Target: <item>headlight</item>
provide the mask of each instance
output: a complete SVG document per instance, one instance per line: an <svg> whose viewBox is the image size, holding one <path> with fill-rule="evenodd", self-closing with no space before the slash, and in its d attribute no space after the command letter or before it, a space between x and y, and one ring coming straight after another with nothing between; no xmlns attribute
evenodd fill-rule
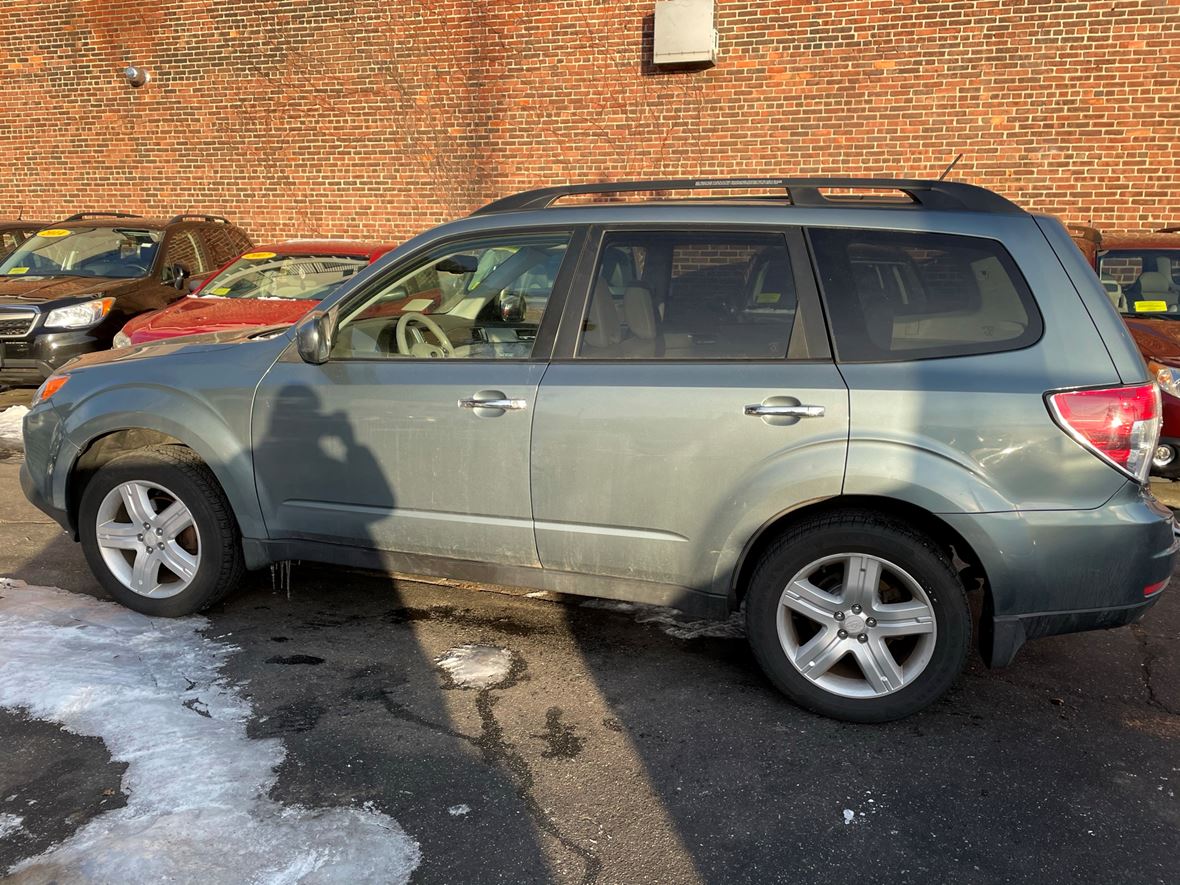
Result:
<svg viewBox="0 0 1180 885"><path fill-rule="evenodd" d="M109 297L51 310L46 317L44 325L48 328L64 328L69 329L86 328L97 323L110 312L114 299Z"/></svg>
<svg viewBox="0 0 1180 885"><path fill-rule="evenodd" d="M1148 366L1161 390L1169 395L1180 398L1180 369L1174 368L1155 361L1149 361Z"/></svg>
<svg viewBox="0 0 1180 885"><path fill-rule="evenodd" d="M130 346L131 340L125 331L120 330L114 337L113 342L113 348L120 348Z"/></svg>

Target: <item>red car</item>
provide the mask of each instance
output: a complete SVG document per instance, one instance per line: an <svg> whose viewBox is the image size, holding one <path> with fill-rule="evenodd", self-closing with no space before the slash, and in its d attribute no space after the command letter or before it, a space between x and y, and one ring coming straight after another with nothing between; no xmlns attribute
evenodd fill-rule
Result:
<svg viewBox="0 0 1180 885"><path fill-rule="evenodd" d="M1101 233L1091 228L1071 227L1071 234L1098 274L1104 288L1121 314L1161 389L1163 406L1163 427L1152 470L1153 474L1172 479L1180 478L1180 229L1170 228L1154 232L1130 233Z"/></svg>
<svg viewBox="0 0 1180 885"><path fill-rule="evenodd" d="M146 343L172 337L253 327L291 324L297 321L339 285L395 246L388 244L326 239L322 240L291 240L271 245L253 247L212 275L192 294L163 309L136 317L125 325L113 342L116 347Z"/></svg>

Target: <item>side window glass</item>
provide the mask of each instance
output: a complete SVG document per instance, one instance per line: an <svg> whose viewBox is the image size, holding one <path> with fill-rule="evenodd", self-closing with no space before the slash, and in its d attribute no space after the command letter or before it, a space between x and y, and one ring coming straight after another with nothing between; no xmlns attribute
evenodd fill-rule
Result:
<svg viewBox="0 0 1180 885"><path fill-rule="evenodd" d="M1041 320L1031 294L1012 258L996 240L943 234L837 229L812 229L810 235L839 359L850 361L902 360L996 352L1021 348L1034 343L1041 335Z"/></svg>
<svg viewBox="0 0 1180 885"><path fill-rule="evenodd" d="M163 282L170 285L175 278L174 266L179 265L186 269L190 275L197 275L207 272L201 251L195 238L191 231L185 230L177 230L169 239L165 255L163 274Z"/></svg>
<svg viewBox="0 0 1180 885"><path fill-rule="evenodd" d="M768 233L627 232L608 233L600 249L588 311L577 356L590 359L771 360L807 356L801 333L793 274L784 235ZM792 336L798 337L792 350Z"/></svg>
<svg viewBox="0 0 1180 885"><path fill-rule="evenodd" d="M518 359L530 358L539 327L565 256L570 235L564 233L491 238L444 247L386 278L356 304L345 310L333 341L332 359L413 358Z"/></svg>
<svg viewBox="0 0 1180 885"><path fill-rule="evenodd" d="M207 261L207 267L204 272L213 271L223 266L237 256L242 250L236 249L228 227L224 225L211 225L201 229L202 240Z"/></svg>

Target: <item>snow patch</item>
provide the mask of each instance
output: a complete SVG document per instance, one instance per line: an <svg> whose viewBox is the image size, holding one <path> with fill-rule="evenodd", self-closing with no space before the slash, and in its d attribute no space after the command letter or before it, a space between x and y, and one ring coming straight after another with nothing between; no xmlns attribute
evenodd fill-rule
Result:
<svg viewBox="0 0 1180 885"><path fill-rule="evenodd" d="M467 816L471 811L470 805L464 804L458 804L460 805L455 805L448 808L448 813L453 816Z"/></svg>
<svg viewBox="0 0 1180 885"><path fill-rule="evenodd" d="M438 666L450 675L451 679L459 686L465 688L488 689L504 681L510 673L512 662L512 654L507 649L470 644L451 649L437 659Z"/></svg>
<svg viewBox="0 0 1180 885"><path fill-rule="evenodd" d="M856 824L856 815L854 810L845 808L847 809L843 809L843 821L845 825Z"/></svg>
<svg viewBox="0 0 1180 885"><path fill-rule="evenodd" d="M23 817L10 814L0 814L0 840L4 839L19 832L23 831Z"/></svg>
<svg viewBox="0 0 1180 885"><path fill-rule="evenodd" d="M23 420L29 409L25 406L13 406L0 411L0 452L9 451L23 451Z"/></svg>
<svg viewBox="0 0 1180 885"><path fill-rule="evenodd" d="M595 608L623 613L634 614L636 623L656 625L669 636L684 640L700 638L745 638L745 627L741 614L736 612L726 620L704 619L699 620L687 618L682 612L672 608L646 605L636 603L602 599L592 599L582 603L582 607Z"/></svg>
<svg viewBox="0 0 1180 885"><path fill-rule="evenodd" d="M250 740L245 731L252 707L219 672L235 647L202 637L205 618L155 620L105 601L0 577L0 706L25 710L33 717L58 722L74 733L102 737L113 759L129 764L122 782L128 805L94 817L66 841L10 870L58 881L144 883L201 880L209 883L406 882L420 860L419 847L391 818L366 808L311 808L287 806L268 798L286 751L278 738Z"/></svg>

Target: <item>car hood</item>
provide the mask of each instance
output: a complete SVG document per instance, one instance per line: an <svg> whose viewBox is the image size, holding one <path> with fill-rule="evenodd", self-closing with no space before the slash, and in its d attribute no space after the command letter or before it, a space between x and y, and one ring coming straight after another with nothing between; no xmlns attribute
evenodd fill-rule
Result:
<svg viewBox="0 0 1180 885"><path fill-rule="evenodd" d="M101 293L108 294L139 281L119 278L89 277L45 277L0 275L0 305L39 303L64 299L74 299Z"/></svg>
<svg viewBox="0 0 1180 885"><path fill-rule="evenodd" d="M93 367L135 360L162 357L183 353L191 354L237 346L280 336L289 328L289 323L268 327L256 327L204 334L174 337L166 340L89 353L71 360L63 369L66 373Z"/></svg>
<svg viewBox="0 0 1180 885"><path fill-rule="evenodd" d="M1146 359L1155 359L1173 365L1180 366L1180 320L1162 319L1151 319L1139 317L1124 317L1125 322L1142 354Z"/></svg>
<svg viewBox="0 0 1180 885"><path fill-rule="evenodd" d="M133 344L138 344L196 334L226 332L263 326L287 326L297 321L318 304L318 301L286 299L261 299L194 297L189 296L162 310L132 319L123 329Z"/></svg>

